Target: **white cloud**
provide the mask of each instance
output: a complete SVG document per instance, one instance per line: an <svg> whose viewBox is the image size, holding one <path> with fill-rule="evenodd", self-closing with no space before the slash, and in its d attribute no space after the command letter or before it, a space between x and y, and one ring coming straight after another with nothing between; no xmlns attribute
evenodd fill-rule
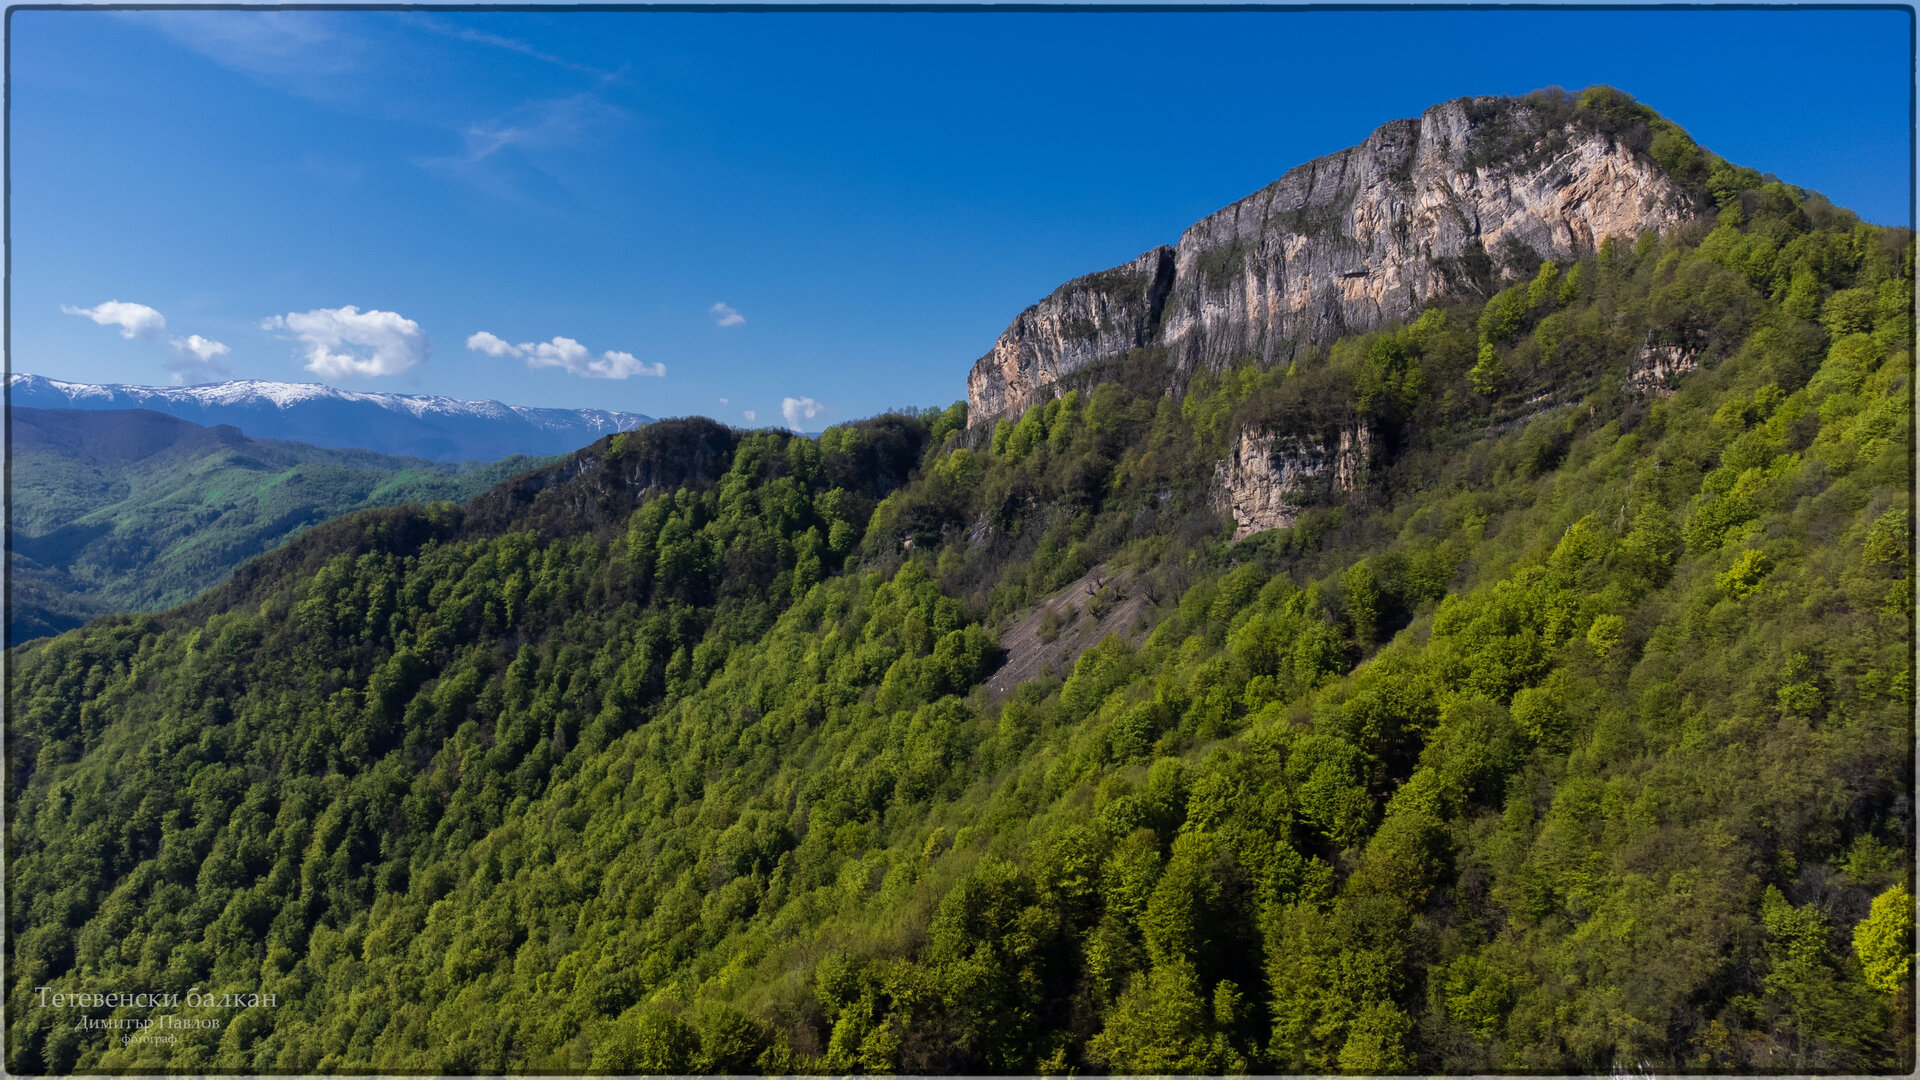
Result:
<svg viewBox="0 0 1920 1080"><path fill-rule="evenodd" d="M88 318L99 325L118 327L122 338L158 341L165 330L166 320L160 312L148 305L110 300L89 308L61 305L62 312ZM170 337L165 340L175 351L165 364L176 384L182 383L189 374L203 378L228 375L228 371L218 359L232 351L223 343L193 334L185 337Z"/></svg>
<svg viewBox="0 0 1920 1080"><path fill-rule="evenodd" d="M193 355L200 363L207 364L213 363L217 358L231 353L230 347L220 342L204 338L196 334L181 338L172 338L170 343L177 349Z"/></svg>
<svg viewBox="0 0 1920 1080"><path fill-rule="evenodd" d="M720 405L725 406L730 404L730 400L725 397L720 397L718 400Z"/></svg>
<svg viewBox="0 0 1920 1080"><path fill-rule="evenodd" d="M788 427L795 432L802 431L801 421L814 419L824 410L824 406L809 397L784 397L782 403L782 412Z"/></svg>
<svg viewBox="0 0 1920 1080"><path fill-rule="evenodd" d="M468 349L481 352L494 357L520 354L516 347L490 332L482 331L471 334L466 343Z"/></svg>
<svg viewBox="0 0 1920 1080"><path fill-rule="evenodd" d="M744 324L747 319L735 309L723 302L716 302L709 309L709 313L718 327L730 327Z"/></svg>
<svg viewBox="0 0 1920 1080"><path fill-rule="evenodd" d="M756 417L756 410L743 410L743 417L750 422L755 421Z"/></svg>
<svg viewBox="0 0 1920 1080"><path fill-rule="evenodd" d="M175 351L164 366L172 373L172 384L182 385L190 380L200 382L230 377L231 372L219 359L232 351L226 344L196 335L173 337L169 342Z"/></svg>
<svg viewBox="0 0 1920 1080"><path fill-rule="evenodd" d="M320 309L271 317L261 322L262 329L290 331L304 344L307 370L329 378L386 376L398 374L424 361L430 353L430 343L416 322L392 312L375 310L359 311L355 305L334 309Z"/></svg>
<svg viewBox="0 0 1920 1080"><path fill-rule="evenodd" d="M559 335L548 342L514 345L489 332L479 331L467 338L468 349L496 357L511 356L524 359L530 369L559 368L582 378L625 379L633 376L664 377L666 370L663 362L645 363L625 351L607 350L596 359L587 348L576 340Z"/></svg>
<svg viewBox="0 0 1920 1080"><path fill-rule="evenodd" d="M591 361L591 352L576 340L562 336L558 336L548 342L519 346L530 368L556 367L573 372L584 370Z"/></svg>
<svg viewBox="0 0 1920 1080"><path fill-rule="evenodd" d="M165 317L154 308L141 304L110 300L89 308L80 308L68 305L60 306L64 313L87 317L99 325L119 325L122 338L156 338L165 328Z"/></svg>
<svg viewBox="0 0 1920 1080"><path fill-rule="evenodd" d="M651 365L641 362L630 353L610 350L603 353L601 359L591 362L584 371L568 368L573 373L585 377L622 379L635 375L650 377L665 377L666 370L663 362L655 362Z"/></svg>

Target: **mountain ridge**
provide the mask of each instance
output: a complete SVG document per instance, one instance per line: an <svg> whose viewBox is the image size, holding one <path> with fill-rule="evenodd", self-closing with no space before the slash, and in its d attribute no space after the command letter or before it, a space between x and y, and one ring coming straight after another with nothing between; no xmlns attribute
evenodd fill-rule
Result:
<svg viewBox="0 0 1920 1080"><path fill-rule="evenodd" d="M558 409L508 405L497 401L345 390L320 384L246 380L174 388L72 382L19 372L8 380L11 405L55 409L148 409L206 426L233 425L253 437L301 442L334 449L357 449L440 461L491 460L516 454L543 456L573 450L602 436L635 428L654 420L644 414L602 409Z"/></svg>
<svg viewBox="0 0 1920 1080"><path fill-rule="evenodd" d="M1411 317L1427 302L1452 293L1490 294L1498 282L1530 273L1542 261L1594 253L1603 240L1670 228L1700 218L1711 205L1701 191L1707 156L1677 127L1618 91L1596 86L1575 97L1546 90L1520 98L1466 97L1430 107L1417 118L1389 121L1353 147L1295 166L1274 182L1187 227L1176 244L1159 246L1124 264L1071 280L1017 316L968 374L968 403L973 424L1017 415L1067 375L1142 347L1165 347L1177 369L1216 368L1247 356L1268 364L1288 361L1300 349Z"/></svg>
<svg viewBox="0 0 1920 1080"><path fill-rule="evenodd" d="M518 455L487 464L441 462L249 437L231 425L208 427L152 410L45 410L16 405L11 411L9 556L14 588L7 626L10 643L62 631L99 615L155 609L189 599L226 577L235 566L320 522L360 508L413 500L466 499L544 461Z"/></svg>

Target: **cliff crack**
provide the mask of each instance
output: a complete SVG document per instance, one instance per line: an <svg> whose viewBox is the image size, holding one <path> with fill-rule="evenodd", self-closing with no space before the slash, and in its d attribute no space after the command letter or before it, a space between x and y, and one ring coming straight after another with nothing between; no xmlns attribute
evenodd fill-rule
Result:
<svg viewBox="0 0 1920 1080"><path fill-rule="evenodd" d="M1146 315L1136 333L1135 342L1136 347L1145 345L1158 338L1165 303L1173 288L1176 266L1175 249L1168 245L1162 245L1156 249L1157 258L1154 277L1148 291Z"/></svg>

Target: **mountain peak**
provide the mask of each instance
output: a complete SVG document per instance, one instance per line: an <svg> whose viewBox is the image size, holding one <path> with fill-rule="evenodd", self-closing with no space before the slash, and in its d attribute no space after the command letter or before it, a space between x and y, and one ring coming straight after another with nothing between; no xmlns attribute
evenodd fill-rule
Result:
<svg viewBox="0 0 1920 1080"><path fill-rule="evenodd" d="M1465 97L1430 107L1417 118L1389 121L1354 147L1299 165L1269 185L1186 228L1179 240L1118 267L1070 281L1017 317L969 374L969 415L977 422L1017 414L1063 376L1142 346L1163 346L1179 368L1218 367L1243 358L1280 363L1299 348L1410 317L1436 295L1491 292L1503 274L1542 259L1570 259L1593 252L1603 240L1671 228L1699 216L1707 206L1696 181L1705 156L1679 129L1620 91L1596 86L1576 96L1552 89L1520 97Z"/></svg>

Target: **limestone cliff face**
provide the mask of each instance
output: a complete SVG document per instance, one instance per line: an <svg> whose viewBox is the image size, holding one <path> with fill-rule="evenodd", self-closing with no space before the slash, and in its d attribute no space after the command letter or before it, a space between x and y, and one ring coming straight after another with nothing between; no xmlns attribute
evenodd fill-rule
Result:
<svg viewBox="0 0 1920 1080"><path fill-rule="evenodd" d="M1248 355L1272 363L1298 347L1412 316L1433 295L1486 288L1490 254L1527 248L1540 258L1567 260L1593 251L1602 240L1672 227L1701 213L1701 205L1647 156L1586 125L1541 111L1523 99L1476 98L1436 105L1417 119L1389 122L1360 145L1295 168L1266 188L1188 227L1176 247L1155 250L1119 268L1073 281L1019 316L969 374L969 415L976 423L1022 411L1050 382L1097 361L1116 357L1140 344L1164 345L1183 367L1218 366Z"/></svg>
<svg viewBox="0 0 1920 1080"><path fill-rule="evenodd" d="M975 364L968 379L969 416L980 417L1020 413L1033 398L1036 391L1065 374L1148 343L1154 331L1174 273L1174 248L1162 246L1114 269L1072 280L1016 318L995 344L992 351Z"/></svg>
<svg viewBox="0 0 1920 1080"><path fill-rule="evenodd" d="M1334 437L1276 433L1251 430L1241 431L1226 459L1216 466L1215 505L1235 520L1235 541L1268 529L1290 528L1297 519L1300 507L1317 498L1353 493L1364 484L1371 455L1371 432L1363 423L1341 428Z"/></svg>

